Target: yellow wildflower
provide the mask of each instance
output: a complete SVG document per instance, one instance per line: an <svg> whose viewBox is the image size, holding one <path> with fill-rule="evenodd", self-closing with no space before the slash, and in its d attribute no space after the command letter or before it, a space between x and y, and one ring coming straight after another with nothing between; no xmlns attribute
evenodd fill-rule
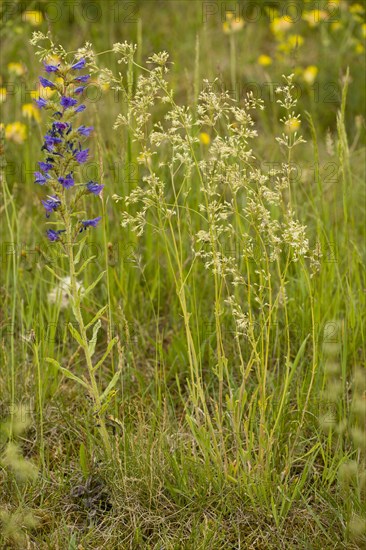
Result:
<svg viewBox="0 0 366 550"><path fill-rule="evenodd" d="M96 79L95 81L91 81L91 83L93 83L97 86L98 86L100 90L105 91L106 91L110 88L110 84L104 80L102 79Z"/></svg>
<svg viewBox="0 0 366 550"><path fill-rule="evenodd" d="M304 42L304 38L301 35L297 34L293 34L295 35L290 35L288 38L288 44L291 49L302 46Z"/></svg>
<svg viewBox="0 0 366 550"><path fill-rule="evenodd" d="M56 65L60 63L61 63L61 59L59 56L52 54L50 54L44 59L45 63L50 64Z"/></svg>
<svg viewBox="0 0 366 550"><path fill-rule="evenodd" d="M22 109L22 115L30 119L34 119L35 121L40 122L41 118L39 110L33 103L26 103L28 104L23 104Z"/></svg>
<svg viewBox="0 0 366 550"><path fill-rule="evenodd" d="M318 72L318 68L314 65L310 65L304 69L302 76L303 76L303 80L308 84L311 85L313 84L317 76Z"/></svg>
<svg viewBox="0 0 366 550"><path fill-rule="evenodd" d="M18 76L22 76L25 72L25 68L23 64L16 62L12 62L8 64L8 68L9 72L14 74Z"/></svg>
<svg viewBox="0 0 366 550"><path fill-rule="evenodd" d="M363 37L366 38L366 23L363 23L361 26L361 32Z"/></svg>
<svg viewBox="0 0 366 550"><path fill-rule="evenodd" d="M329 17L327 12L323 10L315 9L316 10L305 11L303 14L303 19L308 22L309 26L313 27L317 26L320 22L325 20Z"/></svg>
<svg viewBox="0 0 366 550"><path fill-rule="evenodd" d="M29 93L32 99L37 99L40 97L47 100L48 99L54 94L55 90L50 88L43 88L42 86L38 85L37 90L33 90Z"/></svg>
<svg viewBox="0 0 366 550"><path fill-rule="evenodd" d="M22 20L29 23L33 26L40 26L43 21L43 16L42 12L34 10L28 10L22 13Z"/></svg>
<svg viewBox="0 0 366 550"><path fill-rule="evenodd" d="M0 89L0 103L2 103L6 101L7 92L6 88L2 87Z"/></svg>
<svg viewBox="0 0 366 550"><path fill-rule="evenodd" d="M279 44L278 49L283 52L285 53L289 53L294 50L302 46L304 42L304 38L300 35L290 35L287 40Z"/></svg>
<svg viewBox="0 0 366 550"><path fill-rule="evenodd" d="M223 24L223 32L227 34L234 33L240 31L244 26L244 21L245 20L240 17L235 19L233 13L229 12L226 12L225 17L226 20Z"/></svg>
<svg viewBox="0 0 366 550"><path fill-rule="evenodd" d="M364 7L361 4L357 3L356 4L352 4L349 8L350 13L355 14L363 14L365 10L364 11Z"/></svg>
<svg viewBox="0 0 366 550"><path fill-rule="evenodd" d="M201 132L199 135L199 137L201 144L205 145L209 145L211 141L210 135L205 132Z"/></svg>
<svg viewBox="0 0 366 550"><path fill-rule="evenodd" d="M232 32L237 32L241 30L244 26L244 19L240 18L237 20L233 20L231 23Z"/></svg>
<svg viewBox="0 0 366 550"><path fill-rule="evenodd" d="M361 42L357 42L357 43L355 47L355 52L359 54L363 54L365 50L365 49L362 43Z"/></svg>
<svg viewBox="0 0 366 550"><path fill-rule="evenodd" d="M301 122L298 118L294 117L291 118L285 122L285 129L287 133L292 133L296 132L299 128L301 124Z"/></svg>
<svg viewBox="0 0 366 550"><path fill-rule="evenodd" d="M340 21L336 21L331 23L331 30L336 32L336 31L340 30L343 26L341 22Z"/></svg>
<svg viewBox="0 0 366 550"><path fill-rule="evenodd" d="M275 17L271 23L270 26L271 29L274 34L280 34L287 31L292 27L293 23L289 18L285 17Z"/></svg>
<svg viewBox="0 0 366 550"><path fill-rule="evenodd" d="M272 64L272 59L270 56L263 54L259 56L257 60L258 63L263 66L267 66Z"/></svg>
<svg viewBox="0 0 366 550"><path fill-rule="evenodd" d="M20 122L13 122L15 123L10 123L6 125L5 130L5 136L7 140L12 141L18 144L22 144L25 140L27 136L27 129L26 125Z"/></svg>

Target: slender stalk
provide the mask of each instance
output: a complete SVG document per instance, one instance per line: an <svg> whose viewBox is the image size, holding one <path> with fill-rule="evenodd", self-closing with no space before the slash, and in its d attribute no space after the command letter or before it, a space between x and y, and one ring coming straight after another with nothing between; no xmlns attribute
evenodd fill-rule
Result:
<svg viewBox="0 0 366 550"><path fill-rule="evenodd" d="M74 314L78 323L82 344L84 354L87 366L90 385L90 390L94 403L95 409L95 413L98 419L98 428L103 442L107 457L111 458L112 450L110 441L103 416L100 414L101 402L99 392L89 348L87 336L81 309L75 269L71 220L70 214L66 207L64 214L65 225L67 240L66 247L69 263L70 285L70 293L72 298Z"/></svg>

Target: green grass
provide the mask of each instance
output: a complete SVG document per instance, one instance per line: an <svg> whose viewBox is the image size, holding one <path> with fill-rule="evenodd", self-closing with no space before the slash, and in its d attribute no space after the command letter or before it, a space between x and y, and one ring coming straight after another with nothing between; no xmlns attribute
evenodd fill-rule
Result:
<svg viewBox="0 0 366 550"><path fill-rule="evenodd" d="M79 328L70 306L63 308L48 297L58 281L48 268L67 276L69 263L44 239L45 221L38 204L45 191L33 184L33 163L41 159L40 148L47 121L28 123L28 138L22 146L5 139L1 183L2 282L0 403L2 423L0 457L0 540L4 548L203 549L356 549L365 547L365 328L364 271L365 137L364 120L354 118L364 113L363 60L353 52L360 23L345 9L341 41L326 25L310 30L302 21L296 30L305 37L307 50L300 50L296 66L317 64L319 89L336 82L336 101L316 101L295 71L293 54L279 58L268 68L259 67L255 60L264 51L274 56L275 45L265 18L235 34L235 61L231 58L229 37L222 33L222 20L215 18L202 25L202 3L164 2L136 2L140 22L121 23L106 8L95 25L89 26L77 3L73 20L66 26L66 10L51 27L54 40L70 51L91 40L97 56L98 65L123 74L123 83L131 93L127 98L109 89L96 103L89 102L85 123L96 126L90 141L94 163L82 177L105 183L104 198L85 203L90 218L103 215L102 225L88 235L81 259L96 256L77 279L87 288L105 270L106 274L82 303L82 321L86 326L104 305L94 359L99 362L114 335L119 340L95 375L100 396L119 367L123 371L105 410L95 415L96 397L58 370L57 363L77 377L89 376L84 355L68 330L68 322ZM219 78L228 89L235 73L239 82L284 84L280 75L293 73L302 93L294 110L302 114L301 132L307 141L288 151L274 140L282 131L283 108L264 94L265 109L252 112L258 135L247 144L223 118L213 126L183 124L179 134L188 140L175 145L149 143L153 123L163 123L165 136L171 126L165 114L187 104L195 121L203 79ZM112 129L118 114L134 113L136 93L148 56L165 48L174 62L165 82L158 78L162 96L168 87L174 90L174 102L163 103L155 97L144 139L134 140L135 117L131 126ZM32 89L41 67L29 42L33 28L21 23L19 14L3 27L5 62L23 60L29 72L16 80L18 93L6 97L4 124L21 119L22 83ZM277 204L267 203L260 193L258 179L248 175L254 166L263 173L290 160L296 172L281 171L286 185ZM310 250L297 261L285 233L289 205L306 232ZM230 155L205 178L201 163L210 159L216 137L233 138ZM118 64L111 45L126 40L138 43L136 64ZM273 229L261 224L259 207L265 208L271 222L279 222L281 251L272 262L269 256L275 245ZM213 271L211 263L226 257L241 283L233 286L231 273ZM132 230L145 199L150 198L142 235ZM236 162L241 170L241 189L236 193L230 173ZM145 165L138 160L145 143L157 153ZM310 257L316 246L321 250L318 269L313 272ZM125 204L126 196L141 189L140 204ZM182 145L192 165L180 164L176 149ZM201 131L211 135L210 146L193 141ZM161 182L155 187L142 179L154 173ZM101 433L101 421L106 424L111 451ZM238 157L252 147L256 160ZM207 230L207 242L197 242L196 234ZM248 237L253 238L254 252L249 252ZM251 199L258 210L247 210ZM128 213L132 224L121 224ZM5 65L2 86L8 83ZM226 207L229 217L219 218ZM273 191L275 178L267 186Z"/></svg>

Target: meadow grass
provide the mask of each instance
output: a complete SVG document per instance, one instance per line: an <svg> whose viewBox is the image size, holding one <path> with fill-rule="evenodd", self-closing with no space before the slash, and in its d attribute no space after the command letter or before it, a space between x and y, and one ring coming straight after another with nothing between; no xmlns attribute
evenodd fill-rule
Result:
<svg viewBox="0 0 366 550"><path fill-rule="evenodd" d="M273 75L265 68L275 98L263 103L243 95L237 104L225 90L235 86L235 77L247 65L247 83L259 80L257 60L270 29L263 21L226 35L219 24L202 26L202 3L165 3L163 12L141 1L138 21L123 28L136 49L127 46L109 9L92 28L78 10L71 26L81 33L69 43L61 23L51 30L54 40L79 57L84 55L103 93L88 104L95 162L80 176L106 184L102 199L87 204L90 215L103 217L80 249L80 263L92 259L76 279L85 290L103 276L82 302L76 317L70 305L78 290L63 286L57 293L58 276L70 276L68 259L44 237L46 224L38 205L44 191L33 184L33 174L46 126L46 116L29 122L29 138L20 145L6 138L2 160L2 334L0 386L2 413L0 472L1 487L0 534L4 548L145 548L188 549L251 548L358 549L366 545L364 268L365 134L362 116L364 101L360 72L351 51L358 21L342 11L342 56L332 52L334 64L327 63L312 34L306 35L311 54L319 61L320 87L336 81L339 97L333 103L317 102L304 84L297 103L289 80L280 77L297 71L284 48ZM98 312L102 323L94 340L96 361L107 358L95 374L96 393L88 392L74 378L87 379L88 360L68 327L84 325L85 338L91 339ZM48 41L34 41L22 58L35 78L41 66L35 52ZM103 408L98 400L117 372L121 373ZM23 99L19 90L7 110L14 121ZM11 61L18 50L15 42L6 42L6 53ZM327 26L319 31L325 44L334 39ZM181 24L187 38L175 45ZM159 50L169 50L169 60L162 54L148 59ZM15 17L7 26L14 32L18 23ZM278 43L286 46L286 37L276 35ZM77 52L87 39L93 44ZM214 52L222 66L217 70Z"/></svg>

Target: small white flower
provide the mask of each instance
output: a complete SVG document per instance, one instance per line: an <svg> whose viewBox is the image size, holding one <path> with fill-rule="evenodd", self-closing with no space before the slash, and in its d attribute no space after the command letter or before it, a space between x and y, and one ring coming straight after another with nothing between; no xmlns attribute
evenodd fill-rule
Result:
<svg viewBox="0 0 366 550"><path fill-rule="evenodd" d="M48 294L48 299L49 303L53 303L59 304L61 309L66 309L70 302L70 296L71 290L70 286L71 280L69 276L65 276ZM79 282L76 283L77 291L81 294L83 294L85 290Z"/></svg>

